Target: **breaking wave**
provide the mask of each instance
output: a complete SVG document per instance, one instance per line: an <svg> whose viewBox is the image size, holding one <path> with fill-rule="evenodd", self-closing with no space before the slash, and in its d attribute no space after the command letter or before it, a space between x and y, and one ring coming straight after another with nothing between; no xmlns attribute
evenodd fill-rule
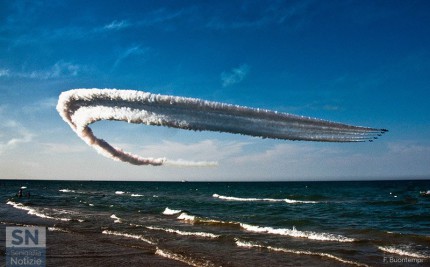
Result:
<svg viewBox="0 0 430 267"><path fill-rule="evenodd" d="M315 201L305 201L301 200L283 199L263 198L243 198L227 196L217 195L219 194L213 194L213 197L216 198L229 201L234 201L253 202L265 202L263 201L272 202L284 202L292 204L306 203L307 204L315 204L319 202Z"/></svg>
<svg viewBox="0 0 430 267"><path fill-rule="evenodd" d="M203 224L212 225L227 226L240 227L240 223L236 222L211 219L199 217L194 215L190 215L186 212L182 212L177 218L177 219L182 220L189 223L196 224Z"/></svg>
<svg viewBox="0 0 430 267"><path fill-rule="evenodd" d="M65 189L60 189L59 192L70 193L75 193L76 191L75 190Z"/></svg>
<svg viewBox="0 0 430 267"><path fill-rule="evenodd" d="M43 213L33 208L26 206L21 203L17 203L12 201L8 201L6 204L13 206L14 208L27 211L29 215L34 215L38 217L49 219L64 221L70 221L72 220L68 218L56 217L50 216Z"/></svg>
<svg viewBox="0 0 430 267"><path fill-rule="evenodd" d="M62 228L56 227L48 227L48 230L51 231L61 232L68 233L69 231Z"/></svg>
<svg viewBox="0 0 430 267"><path fill-rule="evenodd" d="M126 237L128 238L132 238L137 239L152 245L155 245L155 243L153 242L141 235L137 235L133 234L123 233L116 231L105 230L101 232L104 234L113 235Z"/></svg>
<svg viewBox="0 0 430 267"><path fill-rule="evenodd" d="M182 262L191 266L202 267L202 266L206 267L210 267L215 266L215 265L208 261L201 261L182 255L171 252L164 249L159 249L161 248L157 247L155 254L166 258Z"/></svg>
<svg viewBox="0 0 430 267"><path fill-rule="evenodd" d="M177 210L169 209L167 206L163 212L164 215L174 215L182 212L182 210Z"/></svg>
<svg viewBox="0 0 430 267"><path fill-rule="evenodd" d="M112 120L149 125L164 126L189 130L202 131L215 131L277 139L335 142L353 142L372 141L388 130L342 124L308 117L299 116L262 109L258 109L191 98L151 94L152 93L130 90L102 89L75 89L60 93L57 107L57 111L79 137L101 154L112 159L126 162L137 165L160 165L167 164L183 166L215 166L218 162L173 160L162 158L144 158L124 151L111 145L104 140L96 137L88 125L101 120Z"/></svg>
<svg viewBox="0 0 430 267"><path fill-rule="evenodd" d="M320 233L309 231L300 231L293 227L293 229L277 228L267 227L255 226L247 224L241 223L240 225L244 230L257 233L264 233L278 235L283 235L292 237L305 238L313 240L325 241L348 242L354 242L356 239L346 237L341 235L337 235L328 233Z"/></svg>
<svg viewBox="0 0 430 267"><path fill-rule="evenodd" d="M238 239L235 240L237 246L239 247L254 248L262 248L277 252L292 253L290 254L305 255L316 256L330 259L335 260L342 263L354 265L359 266L364 266L364 267L368 266L368 265L344 259L334 255L327 253L314 252L305 250L298 250L285 248L281 248L269 246L265 246L257 244L252 242L246 241L242 241Z"/></svg>
<svg viewBox="0 0 430 267"><path fill-rule="evenodd" d="M115 214L113 214L109 217L113 219L114 219L114 223L122 223L121 218L117 217Z"/></svg>
<svg viewBox="0 0 430 267"><path fill-rule="evenodd" d="M428 254L429 253L425 254L422 252L412 250L409 246L401 246L397 247L393 246L378 246L378 249L385 252L392 254L397 254L397 255L410 257L426 259L430 259L430 255Z"/></svg>
<svg viewBox="0 0 430 267"><path fill-rule="evenodd" d="M148 226L145 228L152 230L164 231L165 232L172 233L184 236L194 236L207 238L216 239L214 238L219 238L220 236L215 234L203 232L191 232L178 230L166 228L156 227L152 226Z"/></svg>
<svg viewBox="0 0 430 267"><path fill-rule="evenodd" d="M310 231L303 231L297 230L294 226L292 229L267 227L257 226L252 225L238 222L217 220L199 217L194 215L191 215L183 211L176 219L182 220L188 223L197 224L206 224L224 226L238 227L246 231L251 232L257 233L279 235L288 236L296 238L304 238L312 240L324 241L345 242L353 242L357 240L347 237L340 235L328 233L321 233Z"/></svg>

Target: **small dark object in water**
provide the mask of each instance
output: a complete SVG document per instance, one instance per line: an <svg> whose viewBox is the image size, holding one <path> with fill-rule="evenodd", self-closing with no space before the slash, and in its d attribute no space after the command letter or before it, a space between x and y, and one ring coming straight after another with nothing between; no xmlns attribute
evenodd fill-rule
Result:
<svg viewBox="0 0 430 267"><path fill-rule="evenodd" d="M426 191L420 191L420 195L426 197L430 197L430 190Z"/></svg>

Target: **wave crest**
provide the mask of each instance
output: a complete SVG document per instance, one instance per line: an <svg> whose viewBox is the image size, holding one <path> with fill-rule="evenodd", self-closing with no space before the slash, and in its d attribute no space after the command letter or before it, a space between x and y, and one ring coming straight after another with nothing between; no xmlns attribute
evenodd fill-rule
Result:
<svg viewBox="0 0 430 267"><path fill-rule="evenodd" d="M165 215L174 215L182 212L182 210L177 210L169 209L167 206L164 211L162 213Z"/></svg>
<svg viewBox="0 0 430 267"><path fill-rule="evenodd" d="M242 198L238 197L226 196L215 194L213 194L213 197L216 198L229 201L234 201L253 202L285 202L291 204L296 204L300 203L309 204L315 204L319 202L315 201L305 201L301 200L283 199L263 198Z"/></svg>
<svg viewBox="0 0 430 267"><path fill-rule="evenodd" d="M410 257L426 259L430 259L430 255L428 254L429 253L425 254L422 252L414 251L408 246L401 246L397 247L393 246L378 246L378 249L384 252L386 252L392 254L397 254L397 255Z"/></svg>
<svg viewBox="0 0 430 267"><path fill-rule="evenodd" d="M238 247L255 248L262 248L267 249L272 251L302 255L316 256L330 259L335 260L342 263L354 265L359 266L368 267L368 265L361 263L349 260L327 253L314 252L305 250L299 250L269 246L265 246L248 241L244 241L237 239L236 238L235 242Z"/></svg>
<svg viewBox="0 0 430 267"><path fill-rule="evenodd" d="M257 226L241 223L240 226L247 231L258 233L263 233L288 236L301 238L305 238L313 240L325 241L348 242L354 242L356 239L346 237L341 235L337 235L328 233L320 233L309 231L300 231L293 227L293 229L278 228L266 227Z"/></svg>

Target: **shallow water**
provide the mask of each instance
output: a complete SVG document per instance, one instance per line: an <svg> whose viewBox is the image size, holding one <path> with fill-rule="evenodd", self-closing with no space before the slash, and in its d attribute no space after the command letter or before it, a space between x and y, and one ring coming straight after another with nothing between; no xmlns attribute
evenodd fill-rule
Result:
<svg viewBox="0 0 430 267"><path fill-rule="evenodd" d="M326 182L212 183L126 182L0 181L0 220L3 224L14 223L49 226L49 231L66 232L78 235L88 235L102 242L87 248L92 251L99 250L100 258L106 257L106 250L112 240L124 247L134 248L141 247L143 252L197 266L331 266L335 265L356 266L379 266L386 263L402 266L430 265L430 198L421 197L418 192L430 189L430 181ZM31 198L17 198L15 194L21 186L26 186L24 194L30 190ZM119 253L115 261L120 262L123 255ZM79 247L89 246L84 243Z"/></svg>

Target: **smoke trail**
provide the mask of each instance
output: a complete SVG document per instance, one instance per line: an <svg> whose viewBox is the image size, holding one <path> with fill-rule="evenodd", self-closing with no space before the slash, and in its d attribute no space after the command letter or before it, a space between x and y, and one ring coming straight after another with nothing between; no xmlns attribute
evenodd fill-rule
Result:
<svg viewBox="0 0 430 267"><path fill-rule="evenodd" d="M388 130L349 125L262 109L257 109L191 98L151 94L152 93L130 90L102 89L75 89L61 93L57 106L57 110L61 116L77 134L78 136L104 156L137 165L157 165L168 164L182 166L207 166L216 165L216 162L175 161L164 158L145 158L131 154L113 146L94 135L89 125L100 120L112 120L178 128L199 131L216 131L255 136L265 138L314 141L333 142L353 142L372 141Z"/></svg>

